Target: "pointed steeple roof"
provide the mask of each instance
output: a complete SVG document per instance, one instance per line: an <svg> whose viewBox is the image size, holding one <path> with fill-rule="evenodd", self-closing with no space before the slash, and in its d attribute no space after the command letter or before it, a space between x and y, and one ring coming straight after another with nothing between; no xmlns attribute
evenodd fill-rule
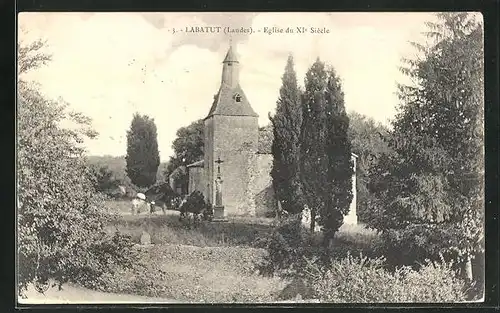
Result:
<svg viewBox="0 0 500 313"><path fill-rule="evenodd" d="M238 65L224 64L223 67L223 78L218 92L215 96L207 118L208 118L214 115L237 116L249 116L258 117L258 115L251 106L247 98L238 81L237 70ZM231 42L230 46L223 62L224 63L230 63L234 62L239 63L236 57L235 49L233 47ZM234 71L231 79L236 79L234 84L226 82L224 78L224 71Z"/></svg>
<svg viewBox="0 0 500 313"><path fill-rule="evenodd" d="M239 85L235 88L231 88L226 85L222 85L220 88L218 93L214 96L214 100L211 108L207 117L207 118L214 115L237 116L249 116L258 117L259 115L254 111L249 102L245 94Z"/></svg>
<svg viewBox="0 0 500 313"><path fill-rule="evenodd" d="M239 62L236 55L235 50L233 47L232 40L230 41L230 45L224 60L223 63L230 62Z"/></svg>

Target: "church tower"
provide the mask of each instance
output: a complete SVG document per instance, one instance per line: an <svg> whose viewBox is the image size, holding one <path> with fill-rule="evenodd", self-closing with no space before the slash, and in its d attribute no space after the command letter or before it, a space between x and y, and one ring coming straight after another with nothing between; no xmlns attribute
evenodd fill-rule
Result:
<svg viewBox="0 0 500 313"><path fill-rule="evenodd" d="M223 184L222 190L223 203L225 207L225 214L232 214L237 215L244 214L246 203L246 194L251 175L251 156L257 154L258 144L258 116L252 108L240 85L239 78L239 63L235 49L231 43L224 60L222 68L221 86L216 94L210 110L204 121L204 169L205 185L204 192L206 199L215 205L215 180L217 176L218 158L222 161L220 167Z"/></svg>

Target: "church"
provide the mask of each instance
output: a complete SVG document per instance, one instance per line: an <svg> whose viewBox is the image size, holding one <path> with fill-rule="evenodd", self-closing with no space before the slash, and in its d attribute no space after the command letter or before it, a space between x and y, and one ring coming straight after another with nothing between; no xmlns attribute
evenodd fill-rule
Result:
<svg viewBox="0 0 500 313"><path fill-rule="evenodd" d="M195 163L187 165L188 177L188 193L198 190L202 192L207 200L216 206L223 205L223 216L265 216L270 217L275 215L277 205L272 186L272 182L270 174L273 160L269 145L261 142L258 120L258 114L254 111L239 82L239 69L240 65L234 48L231 44L222 64L222 73L221 84L208 113L204 120L204 159ZM356 205L356 172L354 172L353 183L353 198L348 216L345 217L345 224L357 224ZM352 154L355 169L356 155Z"/></svg>

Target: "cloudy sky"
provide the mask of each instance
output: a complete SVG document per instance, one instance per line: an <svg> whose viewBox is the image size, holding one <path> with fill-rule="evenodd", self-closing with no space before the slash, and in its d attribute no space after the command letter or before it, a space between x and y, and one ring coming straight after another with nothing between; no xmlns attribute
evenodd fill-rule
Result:
<svg viewBox="0 0 500 313"><path fill-rule="evenodd" d="M21 13L18 18L20 29L19 36L20 42L30 42L39 38L48 40L47 52L53 54L53 62L29 74L29 78L39 82L45 95L54 98L61 97L75 109L92 117L94 128L100 133L99 138L86 143L89 153L96 155L124 155L126 150L126 132L135 111L153 117L158 128L158 137L161 159L166 161L172 152L171 145L177 129L206 116L220 83L223 58L228 48L229 36L224 33L224 27L252 29L253 34L235 34L233 38L240 60L240 82L251 104L260 117L259 124L268 125L268 112L274 111L283 72L288 54L293 53L300 85L308 67L319 57L336 68L342 79L347 110L362 113L384 123L393 117L397 103L396 83L405 80L398 70L402 57L412 57L415 52L408 41L423 41L421 32L426 30L424 23L435 18L429 13L225 13ZM265 27L294 28L303 26L329 29L328 34L269 34L262 32ZM186 33L184 29L197 26L222 26L220 33Z"/></svg>

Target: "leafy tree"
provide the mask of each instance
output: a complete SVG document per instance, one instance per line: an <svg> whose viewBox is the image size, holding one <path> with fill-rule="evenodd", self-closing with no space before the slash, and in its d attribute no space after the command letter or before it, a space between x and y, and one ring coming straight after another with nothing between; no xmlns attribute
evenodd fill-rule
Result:
<svg viewBox="0 0 500 313"><path fill-rule="evenodd" d="M273 163L271 173L272 181L276 196L282 204L283 209L289 213L299 215L304 208L299 173L300 136L302 120L301 95L297 82L296 74L294 68L293 57L289 56L282 79L282 85L277 103L276 114L270 118L272 124L273 138L271 149L273 156Z"/></svg>
<svg viewBox="0 0 500 313"><path fill-rule="evenodd" d="M178 167L184 165L190 164L203 159L204 153L204 121L200 119L185 127L178 129L176 133L177 138L173 141L172 147L174 151L174 156L171 157L167 168L170 173Z"/></svg>
<svg viewBox="0 0 500 313"><path fill-rule="evenodd" d="M351 144L348 137L349 119L345 110L344 99L344 94L342 90L340 80L334 69L330 68L327 72L328 76L325 92L325 111L326 117L323 123L320 127L324 127L325 131L325 146L326 158L323 170L326 178L323 187L320 191L319 197L324 201L324 206L320 207L320 217L319 222L323 227L325 244L328 244L343 223L344 216L348 214L353 197L352 188L353 165L351 158Z"/></svg>
<svg viewBox="0 0 500 313"><path fill-rule="evenodd" d="M342 224L344 216L349 212L349 207L352 200L352 177L353 171L351 159L351 145L348 137L349 119L345 111L343 95L340 80L332 67L328 68L318 58L305 75L305 91L302 98L303 106L303 118L301 134L300 175L305 201L311 212L311 233L314 229L317 220L323 228L324 236L324 244L329 244L335 233Z"/></svg>
<svg viewBox="0 0 500 313"><path fill-rule="evenodd" d="M147 116L142 116L136 113L133 118L131 124L130 129L127 133L127 144L126 171L128 176L134 184L140 187L148 187L154 184L156 180L157 171L160 163L157 138L157 129L153 119L151 119Z"/></svg>
<svg viewBox="0 0 500 313"><path fill-rule="evenodd" d="M132 244L129 239L117 234L110 236L105 229L106 223L112 217L105 212L101 199L94 189L92 178L86 163L82 145L84 138L94 138L97 134L90 128L90 120L81 114L69 111L67 103L46 98L38 90L39 86L26 80L24 74L29 70L34 70L50 59L43 51L44 42L38 41L33 44L20 44L18 58L19 77L18 84L18 105L17 172L18 194L17 226L18 242L18 290L21 295L29 283L34 283L38 290L42 293L50 278L60 285L66 282L71 281L86 285L95 285L103 273L113 274L114 264L132 265ZM72 121L79 126L71 129L61 127L60 123L68 120Z"/></svg>
<svg viewBox="0 0 500 313"><path fill-rule="evenodd" d="M464 261L466 276L472 279L471 258L483 249L483 222L484 218L483 203L484 181L483 120L482 109L484 105L483 86L483 40L482 27L469 13L439 13L437 23L428 23L429 29L427 36L433 41L426 45L413 44L423 57L416 60L407 60L406 65L402 70L411 78L414 85L400 85L401 108L394 122L394 132L389 145L398 154L384 160L372 187L378 194L379 201L372 208L380 218L371 221L372 226L382 231L402 248L398 254L404 253L404 248L435 246L437 250L444 250ZM423 250L429 254L435 252Z"/></svg>
<svg viewBox="0 0 500 313"><path fill-rule="evenodd" d="M94 187L97 191L107 193L105 192L109 192L118 187L119 181L114 178L114 174L106 165L102 166L94 165L90 165L90 169L94 179Z"/></svg>
<svg viewBox="0 0 500 313"><path fill-rule="evenodd" d="M174 180L186 190L187 190L188 180L188 174L185 168L185 166L203 159L204 155L204 121L200 119L187 126L179 129L176 134L177 136L172 145L175 154L171 156L165 170L164 175L167 179L175 170Z"/></svg>
<svg viewBox="0 0 500 313"><path fill-rule="evenodd" d="M349 127L348 134L351 144L352 152L358 156L357 160L356 177L356 187L357 193L356 197L357 203L357 213L358 217L361 222L366 222L371 218L371 214L369 204L375 197L369 189L370 178L369 173L373 170L378 168L379 161L383 155L389 155L391 152L388 143L390 132L388 128L372 119L356 112L348 112L349 120Z"/></svg>
<svg viewBox="0 0 500 313"><path fill-rule="evenodd" d="M52 55L46 53L42 51L45 46L46 48L47 42L42 40L37 40L28 44L22 43L18 47L18 75L21 76L34 69L36 69L46 64L52 60Z"/></svg>

